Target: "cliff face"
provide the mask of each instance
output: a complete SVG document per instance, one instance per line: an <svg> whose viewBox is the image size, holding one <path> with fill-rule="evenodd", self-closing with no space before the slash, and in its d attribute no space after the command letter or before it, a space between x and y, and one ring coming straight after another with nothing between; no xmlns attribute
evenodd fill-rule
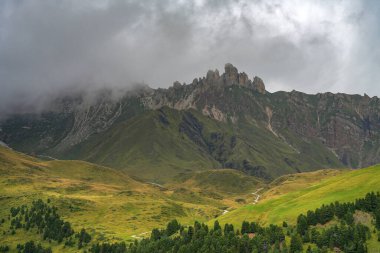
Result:
<svg viewBox="0 0 380 253"><path fill-rule="evenodd" d="M366 166L380 162L379 156L380 110L380 101L377 97L371 98L365 96L327 93L314 95L307 95L297 92L278 94L278 98L273 101L274 104L278 103L283 106L274 107L275 113L272 119L274 128L277 129L289 129L296 134L305 138L319 138L325 146L335 152L344 165L355 168Z"/></svg>
<svg viewBox="0 0 380 253"><path fill-rule="evenodd" d="M341 160L344 165L355 168L380 163L380 148L379 144L380 130L380 100L376 97L371 98L367 96L327 93L310 95L295 91L289 92L278 92L271 94L266 92L264 84L260 78L256 77L251 81L245 73L238 73L237 69L230 64L226 64L225 73L220 76L217 70L208 72L206 78L194 80L192 84L183 86L175 86L166 90L158 90L151 96L143 98L153 102L156 97L156 103L145 103L150 108L158 108L165 106L180 110L194 108L213 119L224 122L252 119L265 125L275 135L279 138L286 139L282 133L285 131L289 131L304 139L317 138Z"/></svg>
<svg viewBox="0 0 380 253"><path fill-rule="evenodd" d="M179 149L188 150L194 156L199 156L202 162L193 166L232 167L266 178L272 178L285 173L332 167L362 167L380 162L380 100L376 97L328 93L312 95L294 91L270 93L266 91L264 83L258 76L251 80L245 72L241 73L231 64L226 64L224 73L220 75L218 70L208 71L205 77L194 79L191 84L185 85L176 82L168 89L152 89L144 87L137 90L127 92L115 100L108 91L102 91L89 104L81 96L60 98L54 101L54 110L47 109L43 114L15 115L1 123L0 140L15 148L25 152L40 154L47 154L65 158L84 159L128 169L132 159L124 159L127 155L124 148L117 149L118 142L137 128L146 131L138 133L144 135L155 131L154 139L162 146L160 150L152 150L157 159L143 165L147 167L165 163L165 149L169 149L170 142L181 143ZM133 142L124 142L122 146L134 154L143 156L145 147L136 144L140 141L138 135ZM102 148L97 151L106 154L112 152L113 161L121 160L115 164L108 162L111 158L97 159L93 152L96 146L94 139ZM171 154L179 158L172 163L184 163L183 168L190 168L191 156ZM106 146L101 144L116 134L116 130L129 129L123 136ZM171 140L165 144L159 138L166 138ZM182 167L172 164L165 164L173 167ZM147 122L152 124L146 129ZM141 137L141 141L149 141Z"/></svg>

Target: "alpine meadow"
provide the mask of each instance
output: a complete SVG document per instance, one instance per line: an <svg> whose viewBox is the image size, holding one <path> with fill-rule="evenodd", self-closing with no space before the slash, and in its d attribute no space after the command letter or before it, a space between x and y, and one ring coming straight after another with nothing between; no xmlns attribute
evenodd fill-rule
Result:
<svg viewBox="0 0 380 253"><path fill-rule="evenodd" d="M5 0L0 2L0 252L31 253L71 252L96 253L380 253L380 57L379 44L380 2L373 0L320 1L304 0L193 0L189 1L171 0L17 1Z"/></svg>

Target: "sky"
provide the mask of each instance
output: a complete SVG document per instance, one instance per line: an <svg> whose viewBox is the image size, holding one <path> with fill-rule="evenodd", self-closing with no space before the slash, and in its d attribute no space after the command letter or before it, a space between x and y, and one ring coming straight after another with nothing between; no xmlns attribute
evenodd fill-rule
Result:
<svg viewBox="0 0 380 253"><path fill-rule="evenodd" d="M309 0L211 0L179 1L163 0L128 0L124 1L76 0L1 0L0 5L0 112L22 101L32 102L50 94L75 88L128 87L136 83L144 83L154 88L171 86L175 80L189 83L196 77L204 77L208 69L218 69L222 73L226 62L232 63L242 72L246 72L250 78L257 75L264 80L267 90L272 92L280 90L290 91L294 89L307 93L336 92L366 94L380 97L380 1L374 0Z"/></svg>

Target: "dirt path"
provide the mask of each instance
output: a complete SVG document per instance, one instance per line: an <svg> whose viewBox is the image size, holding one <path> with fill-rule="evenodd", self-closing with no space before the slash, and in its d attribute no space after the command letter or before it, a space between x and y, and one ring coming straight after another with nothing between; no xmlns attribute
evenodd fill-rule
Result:
<svg viewBox="0 0 380 253"><path fill-rule="evenodd" d="M52 160L59 160L55 158L50 156L44 155L37 155L38 158L46 158Z"/></svg>
<svg viewBox="0 0 380 253"><path fill-rule="evenodd" d="M132 235L131 238L139 240L144 238L141 236L150 232L142 232L144 233L140 233L139 235Z"/></svg>
<svg viewBox="0 0 380 253"><path fill-rule="evenodd" d="M261 195L258 194L259 191L263 190L263 188L261 188L257 189L254 193L251 193L256 197L253 203L251 204L255 204L253 205L257 204L261 196Z"/></svg>
<svg viewBox="0 0 380 253"><path fill-rule="evenodd" d="M166 188L162 185L157 183L151 182L146 182L149 184L157 187L163 189L164 189Z"/></svg>
<svg viewBox="0 0 380 253"><path fill-rule="evenodd" d="M258 203L261 196L261 195L257 193L264 189L265 188L260 188L258 189L254 192L252 193L255 197L254 202L252 204L254 205ZM220 215L224 215L228 213L230 211L226 209L224 209L222 214Z"/></svg>

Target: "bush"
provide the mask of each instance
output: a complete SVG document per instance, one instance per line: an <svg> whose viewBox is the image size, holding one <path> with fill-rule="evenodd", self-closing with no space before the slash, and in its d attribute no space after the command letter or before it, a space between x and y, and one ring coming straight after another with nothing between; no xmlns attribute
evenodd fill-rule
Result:
<svg viewBox="0 0 380 253"><path fill-rule="evenodd" d="M4 245L0 246L0 252L8 252L10 249L8 245Z"/></svg>
<svg viewBox="0 0 380 253"><path fill-rule="evenodd" d="M43 248L41 245L41 244L36 245L33 240L28 242L24 244L26 245L18 245L19 252L26 253L52 253L52 252L51 248Z"/></svg>

